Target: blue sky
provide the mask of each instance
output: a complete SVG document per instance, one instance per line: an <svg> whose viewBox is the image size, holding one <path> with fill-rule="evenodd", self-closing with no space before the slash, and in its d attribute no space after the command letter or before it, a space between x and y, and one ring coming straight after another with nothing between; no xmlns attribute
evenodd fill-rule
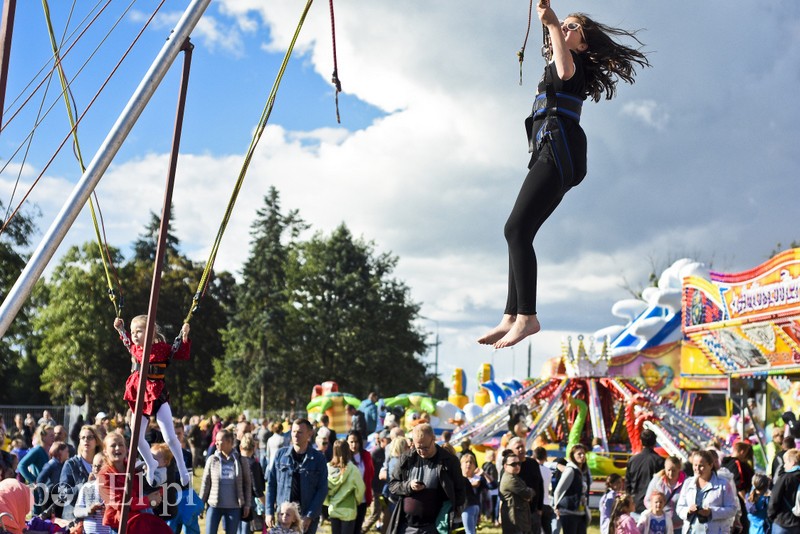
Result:
<svg viewBox="0 0 800 534"><path fill-rule="evenodd" d="M256 155L218 258L217 267L238 273L247 254L249 226L270 184L279 188L285 209L298 209L315 230L328 232L344 220L354 233L401 257L396 274L408 283L431 331L440 331L439 368L445 382L456 365L465 368L471 390L479 363L494 361L498 378L524 374L527 345L495 352L473 341L499 318L505 301L506 257L502 228L524 175L527 156L523 126L543 63L538 54L541 32L534 20L521 87L516 56L526 30L527 2L342 0L335 2L342 125L336 125L333 101L330 23L327 2L315 2L282 85L268 129ZM535 373L545 358L556 355L563 336L590 333L620 321L610 314L613 303L628 296L624 285L643 286L653 263L661 268L686 255L724 271L746 270L764 261L776 245L800 239L796 218L800 109L793 94L800 81L800 4L792 0L743 7L720 0L699 3L611 0L604 2L553 1L560 17L579 9L611 25L639 29L654 68L639 72L635 86L620 85L617 99L586 105L582 122L589 141L589 173L545 225L534 243L540 266L539 314L544 331L531 339ZM192 36L195 48L175 197L176 230L185 251L195 260L205 260L251 135L303 5L295 0L216 0ZM112 244L132 243L160 201L173 122L179 67L175 65L98 188ZM188 2L170 0L80 128L83 151L88 162ZM40 4L19 1L6 106L50 56ZM72 90L82 110L156 2L138 0ZM46 230L79 175L68 148L54 163L30 198L44 212L39 226ZM65 129L65 114L60 101L35 139L23 178L24 189L39 174ZM114 4L64 63L72 73L125 6ZM4 164L27 133L33 119L23 114L0 134L0 157ZM70 232L62 248L92 238L85 214ZM17 159L0 176L0 199L9 204ZM63 31L69 2L51 3L57 34ZM71 27L91 7L81 1Z"/></svg>

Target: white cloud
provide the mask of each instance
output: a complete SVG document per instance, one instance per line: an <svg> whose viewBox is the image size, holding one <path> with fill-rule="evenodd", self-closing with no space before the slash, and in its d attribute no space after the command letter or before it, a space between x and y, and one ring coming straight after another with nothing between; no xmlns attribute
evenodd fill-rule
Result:
<svg viewBox="0 0 800 534"><path fill-rule="evenodd" d="M535 53L539 25L533 24L523 87L519 87L517 53L524 35L528 6L505 10L483 1L403 2L374 0L336 4L337 49L345 93L390 114L357 131L317 126L292 130L274 123L265 130L219 253L217 268L238 272L248 252L250 224L270 184L279 188L284 209L296 209L317 230L329 231L344 220L353 232L400 256L397 275L408 283L425 316L439 321L441 376L460 365L472 379L478 364L494 358L499 377L522 371L528 345L495 353L474 341L500 318L505 300L507 259L502 227L525 175L528 156L522 121L529 111L542 63ZM582 121L589 142L589 176L566 197L536 238L542 331L531 339L535 362L558 354L562 336L590 332L616 321L609 311L616 300L626 297L625 281L635 284L648 278L651 261L686 256L713 261L716 269L744 270L762 262L775 243L797 240L794 199L798 196L796 139L800 138L800 108L787 87L797 86L797 32L784 54L773 57L761 51L782 48L782 32L765 31L800 16L800 3L782 0L755 19L745 10L724 10L724 23L708 25L720 16L719 5L696 4L691 18L680 15L671 4L633 3L615 0L590 7L597 20L630 28L647 27L641 34L654 66L639 72L635 86L620 84L615 101L586 104ZM207 148L183 154L179 163L175 199L177 233L192 259L205 260L240 167L243 152L220 154L214 139L238 134L205 124ZM283 52L293 33L302 5L294 0L223 0L198 31L220 50L242 54L242 73L265 56L260 47ZM115 163L99 188L113 242L132 242L160 203L167 158L159 153ZM315 3L297 43L308 69L327 85L332 69L329 6ZM235 105L253 86L238 79L220 78L218 105L239 119L242 130L252 128L252 115ZM745 116L743 106L767 99L771 107L757 116ZM50 185L53 198L38 197L50 210L66 185L55 180ZM80 242L91 238L85 227L72 229L69 239ZM582 8L575 2L566 2L563 13ZM282 95L298 90L285 80Z"/></svg>
<svg viewBox="0 0 800 534"><path fill-rule="evenodd" d="M645 124L659 130L663 130L669 121L669 114L664 110L653 100L637 100L639 101L628 102L623 105L622 112L641 121Z"/></svg>

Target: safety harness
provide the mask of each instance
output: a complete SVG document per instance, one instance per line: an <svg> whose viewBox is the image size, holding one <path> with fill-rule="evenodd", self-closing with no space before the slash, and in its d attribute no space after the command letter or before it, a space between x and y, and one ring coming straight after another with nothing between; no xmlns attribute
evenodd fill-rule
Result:
<svg viewBox="0 0 800 534"><path fill-rule="evenodd" d="M573 186L574 176L574 171L569 147L562 121L565 117L579 124L583 101L576 96L566 93L556 92L551 83L547 83L545 92L537 95L534 101L531 115L524 121L529 144L529 152L540 152L546 144L550 145L556 165L562 181L562 188L567 188ZM533 122L544 117L544 122L537 132L533 133Z"/></svg>
<svg viewBox="0 0 800 534"><path fill-rule="evenodd" d="M165 376L165 371L168 364L167 361L163 363L152 363L147 366L147 378L153 380L164 380ZM143 367L138 362L134 362L131 369L131 373L138 371Z"/></svg>

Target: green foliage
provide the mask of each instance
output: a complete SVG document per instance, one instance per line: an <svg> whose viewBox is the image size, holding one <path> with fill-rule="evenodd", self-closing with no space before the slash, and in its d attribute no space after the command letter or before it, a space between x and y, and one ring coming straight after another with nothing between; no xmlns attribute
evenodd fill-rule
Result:
<svg viewBox="0 0 800 534"><path fill-rule="evenodd" d="M46 396L39 391L41 383L39 377L40 371L37 361L31 356L38 341L32 330L31 321L37 306L35 299L28 299L21 308L0 341L0 403L18 403L22 398L29 402L46 402ZM22 251L30 245L30 238L36 230L34 219L40 215L37 209L30 212L20 212L11 220L0 236L0 301L4 301L26 264L28 256ZM0 200L0 212L5 213L4 203ZM0 226L5 222L1 219Z"/></svg>
<svg viewBox="0 0 800 534"><path fill-rule="evenodd" d="M58 264L46 288L48 304L41 309L34 322L34 326L41 334L41 345L36 352L36 357L42 368L43 389L49 393L52 400L58 403L81 403L85 400L89 402L91 411L97 408L122 407L121 385L108 377L125 377L130 367L129 361L113 331L114 309L107 297L107 288L101 259L96 243L87 243L80 248L72 246ZM111 250L112 258L119 261L119 252Z"/></svg>
<svg viewBox="0 0 800 534"><path fill-rule="evenodd" d="M771 258L786 250L797 248L800 248L800 241L792 240L787 247L784 247L779 241L776 245L774 249L770 252L768 257Z"/></svg>
<svg viewBox="0 0 800 534"><path fill-rule="evenodd" d="M305 382L299 393L305 399L310 387L325 380L339 382L340 389L362 398L372 389L382 396L424 389L427 381L425 366L416 356L425 352L424 335L413 327L420 306L410 301L410 292L405 284L390 277L398 260L390 254L376 254L372 243L354 239L343 223L327 238L318 234L298 248L297 257L290 264L293 268L289 281L293 294L291 317L297 374Z"/></svg>
<svg viewBox="0 0 800 534"><path fill-rule="evenodd" d="M243 283L235 290L236 310L224 335L225 357L216 363L217 389L228 393L236 402L251 406L259 406L263 413L266 403L283 405L291 401L287 396L287 387L295 376L292 349L293 342L288 333L287 316L290 309L290 294L287 287L287 271L290 254L300 233L307 227L295 210L281 214L279 194L273 186L264 199L265 207L257 212L257 217L251 228L251 251L243 269Z"/></svg>

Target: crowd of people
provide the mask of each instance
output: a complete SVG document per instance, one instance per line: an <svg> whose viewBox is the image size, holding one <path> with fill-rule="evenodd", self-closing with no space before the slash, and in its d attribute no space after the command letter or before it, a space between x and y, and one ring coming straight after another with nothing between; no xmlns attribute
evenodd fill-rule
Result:
<svg viewBox="0 0 800 534"><path fill-rule="evenodd" d="M480 461L468 441L459 442L457 451L449 442L450 432L437 437L425 417L413 418L411 431L405 431L390 417L380 429L371 402L362 410L351 410L348 433L336 435L325 416L315 423L303 418L249 422L243 414L234 422L215 417L174 420L174 431L181 445L181 457L176 459L154 423L142 431L155 461L157 485L150 483L140 467L132 481L127 527L141 523L144 532L200 532L200 518L205 518L206 533L216 533L221 525L226 534L253 532L315 534L320 524L326 521L332 534L361 534L373 530L382 534L446 534L455 530L476 534L481 519L501 528L504 534L585 534L591 521L589 499L592 480L587 461L588 446L572 445L565 458L552 458L544 447L528 448L528 427L516 424L497 450L485 450ZM770 473L755 472L752 447L748 441L733 442L729 455L723 455L718 443L691 452L688 462L656 453L656 435L647 429L641 433L642 451L630 457L625 476L609 475L599 506L601 534L774 534L800 533L800 453L788 428L776 428L768 447ZM0 425L0 512L7 512L2 521L10 532L22 532L27 517L63 525L80 525L83 532L117 533L120 524L131 431L128 419L99 412L91 425L80 419L69 434L46 410L39 420L18 414L9 428ZM199 478L199 492L182 482L178 462Z"/></svg>

